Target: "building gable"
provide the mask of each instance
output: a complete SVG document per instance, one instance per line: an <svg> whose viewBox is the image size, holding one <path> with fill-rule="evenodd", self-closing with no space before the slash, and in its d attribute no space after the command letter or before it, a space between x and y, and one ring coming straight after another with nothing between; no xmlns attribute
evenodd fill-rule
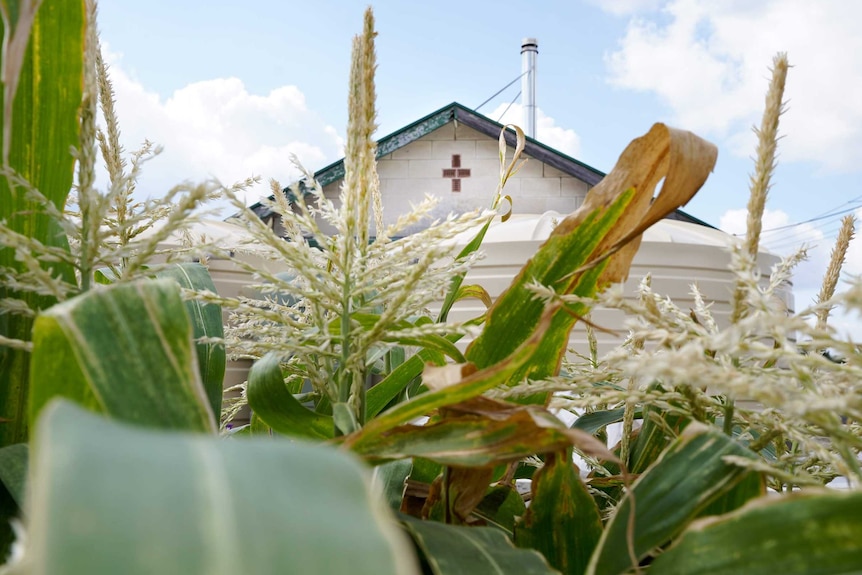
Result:
<svg viewBox="0 0 862 575"><path fill-rule="evenodd" d="M503 125L457 103L452 103L379 140L377 149L379 177L386 223L392 222L429 194L438 198L439 203L433 216L444 217L450 213L461 213L489 206L499 181L500 167L498 141ZM564 214L574 211L582 202L588 190L602 179L605 174L531 138L527 138L524 153L527 163L508 182L504 192L512 197L516 213L539 214L551 210ZM327 197L337 202L344 173L344 159L320 169L314 175ZM263 220L271 219L273 215L266 205L258 203L251 207ZM516 138L513 130L506 130L505 137L508 147L508 159L512 155ZM709 225L678 210L670 218ZM304 189L304 182L300 182L300 189Z"/></svg>
<svg viewBox="0 0 862 575"><path fill-rule="evenodd" d="M439 203L432 215L434 219L446 217L449 213L460 213L490 207L500 179L500 164L498 140L462 123L451 121L385 154L378 157L378 173L386 223L390 224L429 194L436 197ZM509 179L504 192L512 197L515 210L520 213L543 213L550 210L566 213L573 211L581 204L591 185L533 157L527 156L527 161L520 170ZM324 195L337 202L341 183L339 178L323 186ZM513 149L509 149L508 158L512 157ZM404 233L417 231L411 228Z"/></svg>

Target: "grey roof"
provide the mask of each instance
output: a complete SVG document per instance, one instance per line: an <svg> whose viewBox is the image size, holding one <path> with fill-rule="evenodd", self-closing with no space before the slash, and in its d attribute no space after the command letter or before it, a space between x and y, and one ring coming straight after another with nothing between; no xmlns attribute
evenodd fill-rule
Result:
<svg viewBox="0 0 862 575"><path fill-rule="evenodd" d="M451 122L456 122L469 127L496 140L504 126L487 117L456 102L454 102L378 140L377 145L377 158L385 156L419 139ZM524 153L540 161L584 182L591 187L597 184L606 174L532 138L527 136ZM315 172L314 177L322 187L343 178L345 171L343 158ZM711 225L680 210L676 210L669 218L712 227ZM267 206L259 202L250 207L258 216L264 219L270 216L271 212ZM508 145L515 147L516 134L511 130L506 130L505 137ZM299 181L300 189L304 189L304 181ZM283 193L292 195L289 189L285 188Z"/></svg>

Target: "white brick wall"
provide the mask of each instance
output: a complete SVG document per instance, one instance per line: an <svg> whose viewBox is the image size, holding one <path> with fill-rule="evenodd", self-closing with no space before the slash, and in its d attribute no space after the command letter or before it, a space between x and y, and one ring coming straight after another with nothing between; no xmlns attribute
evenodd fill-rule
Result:
<svg viewBox="0 0 862 575"><path fill-rule="evenodd" d="M442 180L442 170L445 168L450 168L450 162L448 158L446 160L438 159L413 159L409 160L408 176L412 179L433 179Z"/></svg>
<svg viewBox="0 0 862 575"><path fill-rule="evenodd" d="M486 159L497 159L499 156L499 145L497 141L489 139L476 142L476 157ZM511 157L512 149L509 149L509 157Z"/></svg>
<svg viewBox="0 0 862 575"><path fill-rule="evenodd" d="M520 191L519 195L523 197L559 197L561 194L561 187L560 178L520 178Z"/></svg>
<svg viewBox="0 0 862 575"><path fill-rule="evenodd" d="M413 142L395 151L386 158L399 159L403 159L424 158L431 157L433 146L433 142L428 140L423 139L418 141Z"/></svg>
<svg viewBox="0 0 862 575"><path fill-rule="evenodd" d="M462 190L461 195L466 197L477 198L484 201L489 204L497 188L500 178L496 175L486 175L483 177L473 177L462 179ZM505 192L511 195L516 194L520 188L520 182L516 180L510 180L506 187ZM447 191L452 195L458 195L458 193L451 192L451 187L447 187Z"/></svg>
<svg viewBox="0 0 862 575"><path fill-rule="evenodd" d="M456 132L455 124L451 122L425 136L422 140L429 140L433 141L438 140L454 140Z"/></svg>
<svg viewBox="0 0 862 575"><path fill-rule="evenodd" d="M392 159L378 162L378 178L385 179L405 178L409 177L408 172L409 160L396 160Z"/></svg>
<svg viewBox="0 0 862 575"><path fill-rule="evenodd" d="M571 177L561 178L561 190L564 195L576 195L585 196L589 188L586 183Z"/></svg>
<svg viewBox="0 0 862 575"><path fill-rule="evenodd" d="M543 163L543 177L556 178L571 178L568 176L563 172L553 167Z"/></svg>
<svg viewBox="0 0 862 575"><path fill-rule="evenodd" d="M442 159L446 162L447 166L453 154L458 154L462 156L462 160L471 160L475 159L476 153L476 140L447 140L445 141L434 141L433 144L431 158L438 159Z"/></svg>

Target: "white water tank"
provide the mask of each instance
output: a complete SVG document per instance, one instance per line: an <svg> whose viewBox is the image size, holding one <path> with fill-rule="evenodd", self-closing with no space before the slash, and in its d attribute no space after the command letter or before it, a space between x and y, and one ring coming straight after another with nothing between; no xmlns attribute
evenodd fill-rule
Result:
<svg viewBox="0 0 862 575"><path fill-rule="evenodd" d="M628 280L624 284L625 297L635 299L638 285L647 274L651 275L652 290L664 297L668 297L681 309L695 308L691 285L697 285L720 327L728 326L735 278L729 269L731 236L717 229L682 221L665 219L656 223L645 232L639 249L632 263ZM565 216L555 212L547 212L540 215L516 215L506 222L494 221L481 247L485 255L470 271L464 283L482 285L493 299L498 297L509 285L526 261L533 256L555 227ZM621 343L626 334L622 327L626 316L619 310L595 307L590 319L596 325L618 331L620 337L598 331L594 332L598 341L600 354ZM484 311L484 305L477 300L464 300L453 307L450 318L462 321L477 316ZM571 335L570 346L580 353L589 353L585 325L578 321ZM762 251L757 259L761 277L768 278L772 266L779 262L779 257ZM788 284L781 295L787 310L793 309L792 287ZM466 244L473 234L465 234L457 243Z"/></svg>

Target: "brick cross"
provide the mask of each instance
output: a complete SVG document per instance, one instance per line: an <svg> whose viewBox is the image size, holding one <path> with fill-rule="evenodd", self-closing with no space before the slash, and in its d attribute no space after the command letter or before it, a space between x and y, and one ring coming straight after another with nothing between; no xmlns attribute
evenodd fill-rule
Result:
<svg viewBox="0 0 862 575"><path fill-rule="evenodd" d="M461 192L461 178L471 177L471 169L461 168L461 156L458 154L454 154L451 159L451 169L443 169L443 178L451 178L451 192Z"/></svg>

